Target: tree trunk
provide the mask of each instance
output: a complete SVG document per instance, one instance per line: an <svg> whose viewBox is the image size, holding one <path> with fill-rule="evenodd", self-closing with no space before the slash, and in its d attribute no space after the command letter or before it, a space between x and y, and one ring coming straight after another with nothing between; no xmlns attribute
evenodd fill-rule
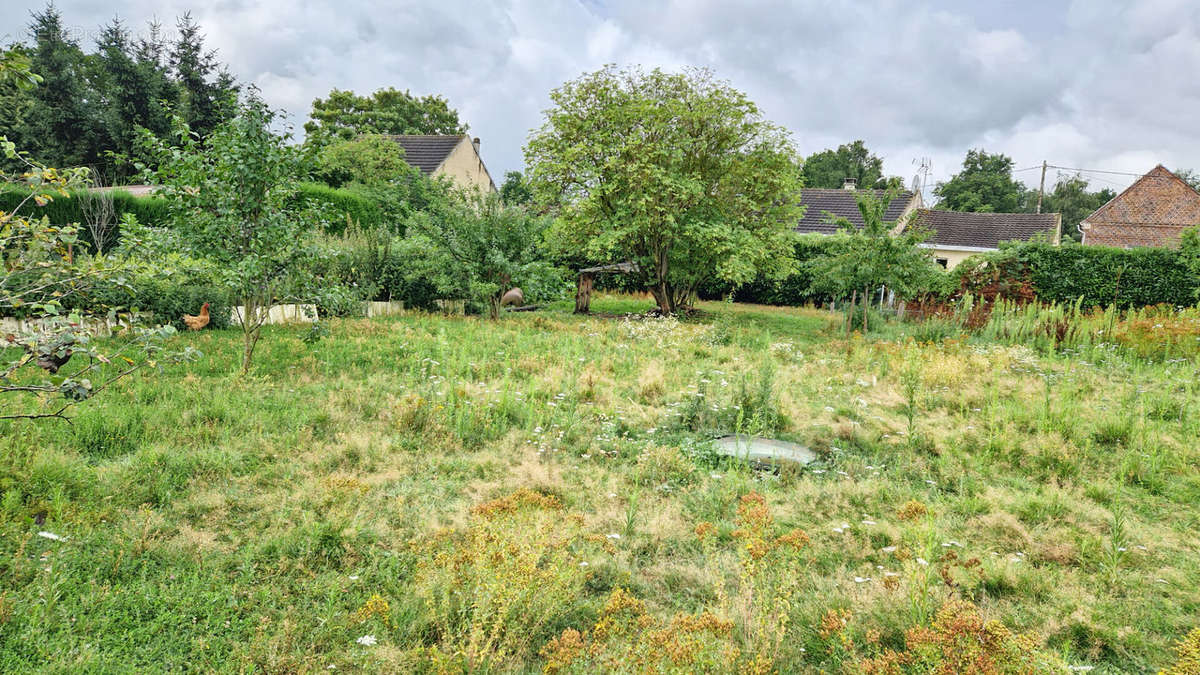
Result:
<svg viewBox="0 0 1200 675"><path fill-rule="evenodd" d="M868 328L868 322L870 303L869 287L864 289L863 318L863 334L866 335Z"/></svg>
<svg viewBox="0 0 1200 675"><path fill-rule="evenodd" d="M846 317L846 335L847 343L849 344L852 328L852 323L856 314L856 309L857 291L855 290L852 294L851 302Z"/></svg>
<svg viewBox="0 0 1200 675"><path fill-rule="evenodd" d="M249 372L255 347L260 337L262 323L259 319L260 308L255 299L247 297L243 299L241 322L243 331L243 355L240 375L245 376Z"/></svg>
<svg viewBox="0 0 1200 675"><path fill-rule="evenodd" d="M589 273L581 273L577 282L577 290L575 300L575 308L574 313L579 314L585 314L589 313L590 305L590 298L594 283L594 276Z"/></svg>
<svg viewBox="0 0 1200 675"><path fill-rule="evenodd" d="M489 318L494 321L499 319L501 298L501 294L497 293L490 296L488 300L489 308Z"/></svg>
<svg viewBox="0 0 1200 675"><path fill-rule="evenodd" d="M248 374L252 360L254 350L259 337L259 328L245 330L244 335L244 346L241 371L241 375L244 376Z"/></svg>
<svg viewBox="0 0 1200 675"><path fill-rule="evenodd" d="M650 287L650 291L655 299L660 311L664 316L675 314L675 306L673 294L664 282L657 282Z"/></svg>

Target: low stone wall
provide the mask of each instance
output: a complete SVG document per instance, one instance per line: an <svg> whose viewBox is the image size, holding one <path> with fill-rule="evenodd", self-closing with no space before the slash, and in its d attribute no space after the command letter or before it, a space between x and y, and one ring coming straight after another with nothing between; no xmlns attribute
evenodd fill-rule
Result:
<svg viewBox="0 0 1200 675"><path fill-rule="evenodd" d="M363 312L366 317L385 316L399 314L404 311L404 303L400 301L368 301L363 303Z"/></svg>
<svg viewBox="0 0 1200 675"><path fill-rule="evenodd" d="M265 324L272 325L292 323L311 323L319 318L315 304L281 304L271 306L267 314ZM240 326L245 312L244 306L234 306L231 310L230 324Z"/></svg>
<svg viewBox="0 0 1200 675"><path fill-rule="evenodd" d="M83 318L79 325L89 334L96 337L110 337L114 331L129 328L135 320L140 325L144 325L145 316L136 316L128 314L119 314L113 319L103 319L91 317ZM44 333L65 317L54 318L20 319L9 317L0 317L0 335L10 334L17 335L31 333Z"/></svg>

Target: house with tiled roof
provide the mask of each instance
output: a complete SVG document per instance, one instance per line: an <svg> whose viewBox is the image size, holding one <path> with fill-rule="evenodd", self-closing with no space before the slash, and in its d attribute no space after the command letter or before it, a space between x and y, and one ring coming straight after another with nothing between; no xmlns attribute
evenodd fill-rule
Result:
<svg viewBox="0 0 1200 675"><path fill-rule="evenodd" d="M1082 243L1086 245L1101 245L1125 248L1142 247L1178 247L1181 233L1187 228L1200 223L1200 194L1183 180L1160 164L1137 180L1124 191L1081 221L1079 228L1082 234Z"/></svg>
<svg viewBox="0 0 1200 675"><path fill-rule="evenodd" d="M457 135L393 135L387 136L404 148L406 161L427 176L434 177L446 176L460 187L474 188L482 192L496 192L496 186L480 155L480 139L461 134Z"/></svg>
<svg viewBox="0 0 1200 675"><path fill-rule="evenodd" d="M856 190L851 179L847 179L847 185L842 189L824 189L802 188L800 202L805 208L803 216L796 226L796 230L801 233L834 234L838 228L838 224L843 218L857 228L863 227L864 223L858 207ZM888 204L884 216L884 222L902 223L912 213L922 205L920 194L910 191L898 193ZM871 190L877 199L885 198L886 193L882 190Z"/></svg>
<svg viewBox="0 0 1200 675"><path fill-rule="evenodd" d="M963 212L929 209L918 209L912 226L932 231L931 236L922 246L932 249L936 262L950 270L970 256L998 249L1000 243L1008 241L1026 241L1039 237L1056 245L1061 241L1061 213L1030 214L1026 213L985 213Z"/></svg>

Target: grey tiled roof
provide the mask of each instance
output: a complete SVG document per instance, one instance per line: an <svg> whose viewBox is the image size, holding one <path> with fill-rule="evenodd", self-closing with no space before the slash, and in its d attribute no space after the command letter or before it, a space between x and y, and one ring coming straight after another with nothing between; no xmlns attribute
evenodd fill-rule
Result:
<svg viewBox="0 0 1200 675"><path fill-rule="evenodd" d="M936 245L973 247L995 249L1000 242L1016 240L1026 241L1039 232L1044 233L1049 240L1053 240L1056 234L1060 215L1055 213L1032 214L1022 213L974 213L924 209L917 211L916 226L931 229L934 233L928 243Z"/></svg>
<svg viewBox="0 0 1200 675"><path fill-rule="evenodd" d="M797 225L796 230L802 233L812 233L833 234L838 230L834 220L838 217L844 217L859 229L863 226L863 219L857 205L856 195L857 191L841 189L826 189L804 188L801 195L801 204L806 206L805 214ZM885 212L885 221L891 222L897 220L909 206L915 196L912 191L900 192L889 204ZM876 198L882 199L886 192L882 190L872 190Z"/></svg>
<svg viewBox="0 0 1200 675"><path fill-rule="evenodd" d="M405 153L405 158L409 164L421 170L424 175L431 175L451 153L463 139L464 135L391 135L387 137L403 146Z"/></svg>

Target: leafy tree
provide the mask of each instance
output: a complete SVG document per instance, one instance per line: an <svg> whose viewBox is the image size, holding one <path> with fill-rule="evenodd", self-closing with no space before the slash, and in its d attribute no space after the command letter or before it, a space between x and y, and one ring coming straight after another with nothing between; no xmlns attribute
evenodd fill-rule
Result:
<svg viewBox="0 0 1200 675"><path fill-rule="evenodd" d="M836 150L826 150L813 154L806 159L803 166L804 186L811 188L841 189L846 178L855 178L857 187L881 189L902 187L903 182L900 177L884 177L881 158L869 152L862 140L857 140L849 144L840 145Z"/></svg>
<svg viewBox="0 0 1200 675"><path fill-rule="evenodd" d="M895 191L889 191L882 200L869 191L856 193L858 207L864 222L863 228L857 228L843 217L838 223L839 230L825 254L814 259L808 264L813 278L813 290L842 298L851 297L847 329L854 324L855 302L860 298L863 304L862 329L867 331L869 298L874 291L885 286L902 298L909 298L927 289L941 271L933 264L931 250L919 246L930 237L930 232L907 225L896 234L898 223L884 219L888 203L895 197Z"/></svg>
<svg viewBox="0 0 1200 675"><path fill-rule="evenodd" d="M1116 196L1113 190L1106 188L1096 192L1088 192L1088 181L1077 174L1068 174L1059 176L1052 190L1043 196L1042 213L1061 213L1063 236L1077 241L1082 238L1078 226L1081 221L1101 206ZM1031 213L1036 209L1037 191L1031 189L1025 199L1025 209Z"/></svg>
<svg viewBox="0 0 1200 675"><path fill-rule="evenodd" d="M501 296L511 287L541 280L553 273L551 265L543 260L539 250L547 223L546 219L532 216L524 207L507 205L494 193L483 195L462 190L443 208L416 214L408 226L410 246L433 252L426 270L443 293L466 296L486 303L491 320L499 318Z"/></svg>
<svg viewBox="0 0 1200 675"><path fill-rule="evenodd" d="M528 182L520 171L511 170L507 172L499 192L502 200L507 204L512 205L523 205L529 203L533 197L532 190Z"/></svg>
<svg viewBox="0 0 1200 675"><path fill-rule="evenodd" d="M345 188L377 203L399 234L401 226L411 214L443 205L447 199L449 185L446 179L430 179L406 161L403 148L391 139L379 134L367 134L352 139L335 141L319 150L317 160L319 175L331 186Z"/></svg>
<svg viewBox="0 0 1200 675"><path fill-rule="evenodd" d="M407 178L419 172L406 161L404 149L397 143L384 136L376 134L367 134L355 138L335 142L321 149L318 159L321 172L329 185L339 187L350 182L357 182L364 185L386 185L397 179Z"/></svg>
<svg viewBox="0 0 1200 675"><path fill-rule="evenodd" d="M429 95L421 97L414 96L409 92L388 88L379 90L368 96L359 96L348 90L332 90L327 99L314 99L309 121L303 126L310 140L317 144L323 144L335 139L349 139L361 134L436 134L449 135L466 133L467 126L460 121L458 114L443 97Z"/></svg>
<svg viewBox="0 0 1200 675"><path fill-rule="evenodd" d="M990 154L983 150L968 150L963 163L963 170L948 181L938 183L933 193L939 198L938 206L948 210L972 212L1020 212L1024 185L1012 178L1013 160L1002 154Z"/></svg>
<svg viewBox="0 0 1200 675"><path fill-rule="evenodd" d="M305 237L317 221L314 211L297 196L299 183L309 164L301 148L290 143L291 134L277 135L270 129L277 115L253 95L239 107L238 114L200 141L183 120L176 120L177 145L170 145L143 131L143 141L158 166L153 171L143 166L149 181L162 186L159 194L169 201L170 222L185 247L196 257L212 261L220 270L220 279L245 308L237 322L243 331L242 374L247 374L270 307L274 302L297 291L297 278L302 276L313 252Z"/></svg>
<svg viewBox="0 0 1200 675"><path fill-rule="evenodd" d="M196 354L191 349L179 354L163 354L160 341L174 331L169 327L133 330L131 338L114 346L99 346L91 340L91 330L80 314L64 315L64 300L99 287L123 284L123 279L108 259L83 255L76 225L52 225L47 218L33 219L21 212L28 203L44 204L87 179L88 169L56 170L33 160L5 136L0 136L0 154L21 167L18 175L0 174L0 182L22 185L26 197L11 212L0 211L0 315L24 317L33 324L0 338L0 395L0 420L62 418L73 403L92 397L112 383L153 362L156 357L185 358ZM45 81L31 71L32 61L22 52L0 52L0 85L28 89Z"/></svg>
<svg viewBox="0 0 1200 675"><path fill-rule="evenodd" d="M714 277L737 283L749 282L760 271L778 277L789 272L801 181L799 162L786 131L764 120L756 104L705 69L681 72L619 70L610 66L563 85L551 93L553 106L525 149L535 199L557 214L550 238L563 255L583 254L594 261L633 261L639 266L638 281L653 294L662 313L672 313L692 307L698 285Z"/></svg>

